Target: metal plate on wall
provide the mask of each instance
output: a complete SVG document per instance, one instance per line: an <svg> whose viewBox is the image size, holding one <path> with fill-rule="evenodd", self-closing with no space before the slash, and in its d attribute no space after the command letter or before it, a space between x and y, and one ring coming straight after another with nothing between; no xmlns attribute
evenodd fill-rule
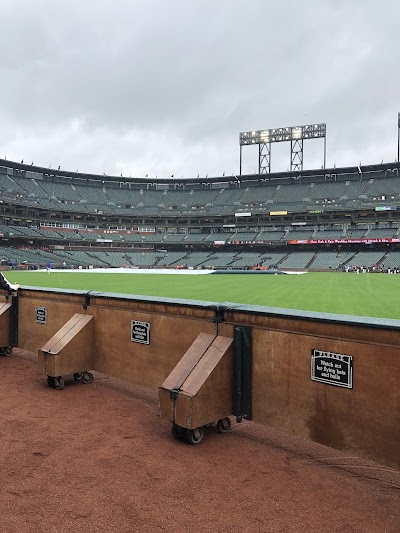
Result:
<svg viewBox="0 0 400 533"><path fill-rule="evenodd" d="M135 320L131 320L131 341L143 344L150 344L150 323Z"/></svg>
<svg viewBox="0 0 400 533"><path fill-rule="evenodd" d="M47 322L47 308L45 307L36 306L35 309L35 322L38 323L46 324Z"/></svg>
<svg viewBox="0 0 400 533"><path fill-rule="evenodd" d="M314 349L311 353L311 379L320 382L332 385L351 389L353 386L353 357L349 355L333 353Z"/></svg>

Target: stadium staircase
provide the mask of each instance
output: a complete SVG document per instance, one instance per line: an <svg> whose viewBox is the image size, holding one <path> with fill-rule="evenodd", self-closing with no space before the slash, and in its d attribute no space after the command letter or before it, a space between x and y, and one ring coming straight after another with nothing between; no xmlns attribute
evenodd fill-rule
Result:
<svg viewBox="0 0 400 533"><path fill-rule="evenodd" d="M318 253L318 251L316 251L311 259L307 264L305 268L307 269L311 268L311 266L313 263Z"/></svg>

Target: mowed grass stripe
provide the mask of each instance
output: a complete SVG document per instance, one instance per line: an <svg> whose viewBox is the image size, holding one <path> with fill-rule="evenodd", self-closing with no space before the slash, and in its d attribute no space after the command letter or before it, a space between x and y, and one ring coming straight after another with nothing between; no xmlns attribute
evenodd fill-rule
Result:
<svg viewBox="0 0 400 533"><path fill-rule="evenodd" d="M128 274L65 272L54 272L48 273L23 271L10 271L4 273L11 282L26 285L67 289L73 289L189 299L218 302L229 302L353 315L400 319L400 275L376 274L320 273L310 273L302 275L208 275L150 274Z"/></svg>

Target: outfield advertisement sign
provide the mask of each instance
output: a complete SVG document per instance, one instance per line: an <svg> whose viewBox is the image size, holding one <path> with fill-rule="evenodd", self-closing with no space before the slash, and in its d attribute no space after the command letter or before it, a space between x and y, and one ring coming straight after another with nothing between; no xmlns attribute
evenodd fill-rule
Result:
<svg viewBox="0 0 400 533"><path fill-rule="evenodd" d="M268 241L263 241L237 240L231 240L227 241L213 241L213 244L216 245L220 246L228 244L233 245L256 245L265 244L265 242L270 242Z"/></svg>
<svg viewBox="0 0 400 533"><path fill-rule="evenodd" d="M362 238L360 239L327 239L305 240L292 240L286 241L290 244L296 245L301 244L365 244L388 243L400 243L400 238L374 238L370 239L366 238Z"/></svg>

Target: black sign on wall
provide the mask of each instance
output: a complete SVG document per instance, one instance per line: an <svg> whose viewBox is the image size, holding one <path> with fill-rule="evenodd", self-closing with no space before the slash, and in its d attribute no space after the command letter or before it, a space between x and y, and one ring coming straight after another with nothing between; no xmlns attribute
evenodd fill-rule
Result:
<svg viewBox="0 0 400 533"><path fill-rule="evenodd" d="M311 353L311 379L315 381L351 389L353 386L353 357L348 355L328 352L314 349Z"/></svg>
<svg viewBox="0 0 400 533"><path fill-rule="evenodd" d="M46 324L47 322L47 309L46 307L42 307L36 306L35 309L35 322L38 323Z"/></svg>
<svg viewBox="0 0 400 533"><path fill-rule="evenodd" d="M131 341L144 344L150 344L150 323L135 320L131 320Z"/></svg>

